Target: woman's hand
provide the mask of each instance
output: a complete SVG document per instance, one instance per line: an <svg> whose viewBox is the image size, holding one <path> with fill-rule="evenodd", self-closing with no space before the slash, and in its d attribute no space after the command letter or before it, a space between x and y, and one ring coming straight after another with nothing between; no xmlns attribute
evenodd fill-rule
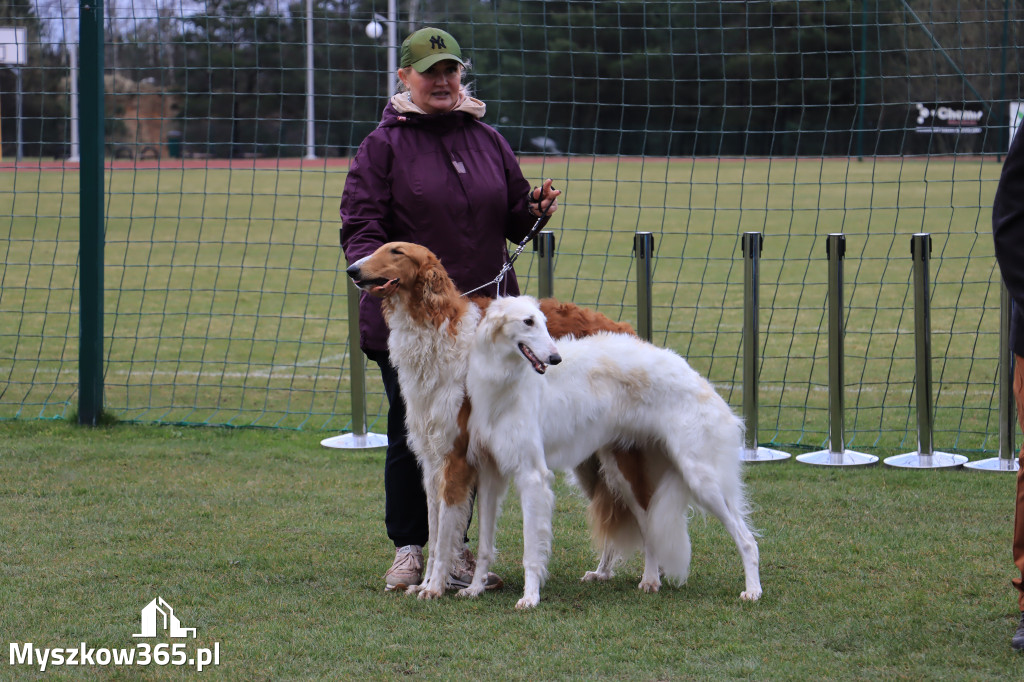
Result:
<svg viewBox="0 0 1024 682"><path fill-rule="evenodd" d="M541 187L535 187L529 192L528 201L529 210L535 217L549 216L553 215L556 211L558 207L557 198L562 192L552 187L552 181L549 177L543 183Z"/></svg>

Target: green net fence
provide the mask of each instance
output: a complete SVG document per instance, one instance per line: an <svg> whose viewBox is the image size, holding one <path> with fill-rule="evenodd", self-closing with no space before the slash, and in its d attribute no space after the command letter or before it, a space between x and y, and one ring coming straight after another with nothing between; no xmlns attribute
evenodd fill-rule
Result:
<svg viewBox="0 0 1024 682"><path fill-rule="evenodd" d="M349 158L377 121L390 87L388 26L393 18L399 40L413 28L440 24L456 35L472 62L470 82L489 108L486 117L513 145L532 184L548 176L565 192L556 218L555 295L635 323L634 232L654 233L654 341L683 353L738 409L742 393L743 231L762 232L760 437L765 444L817 448L828 440L828 354L825 234L846 233L846 433L857 449L916 447L911 233L932 233L932 333L936 448L966 452L995 451L999 289L990 236L990 203L1021 100L1021 8L1009 1L596 2L416 1L389 3L118 0L103 5L104 177L104 409L121 419L145 422L281 427L340 432L352 429L349 390L355 350L349 347L344 258L338 243L338 205ZM36 0L0 8L0 135L0 419L68 418L75 412L78 392L80 140L100 133L78 128L79 70L97 56L79 51L79 6ZM382 432L386 402L373 366L366 371L369 427ZM528 249L516 265L528 293L537 293L537 264Z"/></svg>

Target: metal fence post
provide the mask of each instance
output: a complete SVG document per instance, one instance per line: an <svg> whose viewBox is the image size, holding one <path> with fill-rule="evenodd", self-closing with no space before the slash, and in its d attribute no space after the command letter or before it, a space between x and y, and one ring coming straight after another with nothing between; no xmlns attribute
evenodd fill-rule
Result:
<svg viewBox="0 0 1024 682"><path fill-rule="evenodd" d="M634 251L637 267L636 283L637 289L637 331L639 336L648 342L652 340L653 313L652 308L652 262L654 245L653 234L649 232L636 232L634 238Z"/></svg>
<svg viewBox="0 0 1024 682"><path fill-rule="evenodd" d="M534 241L534 250L538 252L538 298L548 298L553 297L555 237L553 231L543 230L538 233Z"/></svg>
<svg viewBox="0 0 1024 682"><path fill-rule="evenodd" d="M913 263L915 331L915 343L917 427L918 447L916 451L887 458L883 461L888 466L904 468L954 468L962 466L967 460L965 456L935 451L933 445L933 419L931 349L930 285L928 265L932 249L931 234L918 233L911 236L910 244Z"/></svg>
<svg viewBox="0 0 1024 682"><path fill-rule="evenodd" d="M1002 471L1017 472L1019 467L1015 445L1016 422L1015 417L1015 404L1013 392L1014 358L1010 346L1010 326L1011 310L1013 303L1005 284L1000 279L1000 340L998 376L999 406L998 410L999 430L999 452L997 457L965 463L963 468L974 471Z"/></svg>
<svg viewBox="0 0 1024 682"><path fill-rule="evenodd" d="M80 299L78 424L97 425L103 410L103 342L104 328L103 311L105 222L104 217L104 75L103 0L90 0L80 5L79 38L81 53L81 87L79 115L82 129L80 174L80 216L79 293Z"/></svg>
<svg viewBox="0 0 1024 682"><path fill-rule="evenodd" d="M359 304L361 293L349 277L345 277L347 284L350 388L352 432L321 440L321 445L328 448L347 449L368 449L388 446L387 436L367 431L366 402L365 360L359 344Z"/></svg>
<svg viewBox="0 0 1024 682"><path fill-rule="evenodd" d="M829 378L829 449L796 456L797 461L808 464L830 466L859 466L876 464L878 457L846 449L844 430L844 332L843 259L845 255L845 235L840 232L827 235L826 252L828 260Z"/></svg>
<svg viewBox="0 0 1024 682"><path fill-rule="evenodd" d="M744 258L744 315L743 338L743 414L746 426L744 447L741 452L741 459L745 462L758 462L781 461L791 457L789 453L758 446L759 358L759 270L760 256L763 249L763 237L760 232L747 232L742 235L742 251Z"/></svg>

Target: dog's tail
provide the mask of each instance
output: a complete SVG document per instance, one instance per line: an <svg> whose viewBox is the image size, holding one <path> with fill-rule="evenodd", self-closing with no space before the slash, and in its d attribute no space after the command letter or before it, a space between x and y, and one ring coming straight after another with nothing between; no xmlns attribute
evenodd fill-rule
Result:
<svg viewBox="0 0 1024 682"><path fill-rule="evenodd" d="M648 510L647 545L652 549L666 581L679 585L685 583L689 574L691 558L691 546L688 528L691 500L689 490L682 478L673 470L669 470L661 478L652 496Z"/></svg>
<svg viewBox="0 0 1024 682"><path fill-rule="evenodd" d="M627 557L643 546L642 534L635 517L618 495L612 491L602 473L598 458L595 454L574 468L569 480L584 493L588 500L587 516L593 548L600 553L611 547L616 555L615 562Z"/></svg>
<svg viewBox="0 0 1024 682"><path fill-rule="evenodd" d="M634 515L618 496L611 490L603 479L598 477L588 492L590 499L587 511L592 543L596 550L601 551L610 545L614 549L617 559L626 558L643 546L643 537Z"/></svg>

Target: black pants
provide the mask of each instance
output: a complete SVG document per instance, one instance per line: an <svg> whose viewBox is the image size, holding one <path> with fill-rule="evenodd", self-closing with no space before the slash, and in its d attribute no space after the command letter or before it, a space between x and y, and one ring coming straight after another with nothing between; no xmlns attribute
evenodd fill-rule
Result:
<svg viewBox="0 0 1024 682"><path fill-rule="evenodd" d="M386 451L384 479L385 491L385 523L388 535L397 548L407 545L426 545L428 540L428 522L426 496L422 481L422 473L414 455L408 445L405 418L405 405L400 389L396 370L392 366L387 353L367 352L368 357L377 363L380 369L385 393L389 403L387 422L388 445Z"/></svg>
<svg viewBox="0 0 1024 682"><path fill-rule="evenodd" d="M423 487L422 472L414 454L409 447L405 418L405 404L401 393L396 370L391 364L388 353L366 352L367 356L379 365L385 392L389 402L387 425L388 446L386 451L384 481L385 489L385 523L388 536L397 548L407 545L427 545L429 534L426 494Z"/></svg>

